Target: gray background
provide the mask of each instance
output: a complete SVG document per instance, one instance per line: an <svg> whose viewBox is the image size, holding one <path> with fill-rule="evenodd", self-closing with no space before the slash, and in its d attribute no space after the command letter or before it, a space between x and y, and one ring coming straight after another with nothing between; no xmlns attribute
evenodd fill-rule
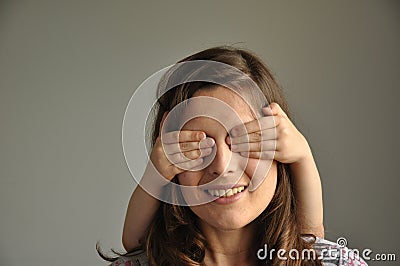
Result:
<svg viewBox="0 0 400 266"><path fill-rule="evenodd" d="M121 240L122 227L127 203L135 185L125 164L121 144L121 126L125 108L134 90L151 74L194 52L216 45L233 44L253 50L269 64L284 88L297 124L311 144L322 178L324 193L326 237L334 241L340 236L347 237L350 247L371 249L375 252L395 252L400 261L398 242L400 234L399 197L399 113L398 109L400 70L399 1L329 1L205 2L201 3L178 1L136 3L132 1L0 1L0 265L104 265L95 252L95 244L99 239L105 248L122 249ZM381 265L396 265L388 262Z"/></svg>

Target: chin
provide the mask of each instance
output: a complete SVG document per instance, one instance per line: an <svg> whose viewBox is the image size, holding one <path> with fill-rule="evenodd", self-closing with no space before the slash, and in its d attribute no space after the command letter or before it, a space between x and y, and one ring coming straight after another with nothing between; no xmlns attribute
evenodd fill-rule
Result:
<svg viewBox="0 0 400 266"><path fill-rule="evenodd" d="M257 217L248 217L248 215L244 215L243 212L233 210L229 211L225 210L226 211L216 209L212 210L207 208L203 208L200 206L195 206L197 207L192 207L192 211L195 213L199 220L209 225L210 226L220 230L226 231L240 229L245 227L253 221Z"/></svg>

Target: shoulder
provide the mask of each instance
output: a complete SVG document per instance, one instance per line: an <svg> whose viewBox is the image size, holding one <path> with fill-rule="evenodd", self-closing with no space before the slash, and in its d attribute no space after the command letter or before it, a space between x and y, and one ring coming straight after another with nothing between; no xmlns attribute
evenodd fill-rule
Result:
<svg viewBox="0 0 400 266"><path fill-rule="evenodd" d="M118 257L118 259L108 266L147 266L149 265L149 261L146 255L146 252L142 250L138 250L127 254L123 256Z"/></svg>
<svg viewBox="0 0 400 266"><path fill-rule="evenodd" d="M321 260L324 266L367 266L367 264L360 256L359 252L355 250L347 248L346 246L339 245L338 243L332 242L328 240L319 238L317 237L313 247Z"/></svg>

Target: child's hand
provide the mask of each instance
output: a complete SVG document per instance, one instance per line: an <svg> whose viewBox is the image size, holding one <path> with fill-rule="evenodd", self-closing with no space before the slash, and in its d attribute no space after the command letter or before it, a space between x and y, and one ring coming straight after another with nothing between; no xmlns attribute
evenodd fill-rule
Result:
<svg viewBox="0 0 400 266"><path fill-rule="evenodd" d="M162 138L158 137L151 153L150 158L152 162L161 175L168 180L171 180L175 175L196 167L203 163L203 157L210 155L215 142L212 138L208 138L204 132L198 131L172 131L164 134Z"/></svg>
<svg viewBox="0 0 400 266"><path fill-rule="evenodd" d="M307 142L303 135L299 132L281 108L277 103L271 103L269 107L263 108L263 112L266 116L260 118L260 119L251 121L242 125L233 128L230 133L230 140L228 136L227 142L231 144L231 148L233 152L238 152L245 157L265 159L274 159L283 163L291 164L300 161L310 155L311 151Z"/></svg>

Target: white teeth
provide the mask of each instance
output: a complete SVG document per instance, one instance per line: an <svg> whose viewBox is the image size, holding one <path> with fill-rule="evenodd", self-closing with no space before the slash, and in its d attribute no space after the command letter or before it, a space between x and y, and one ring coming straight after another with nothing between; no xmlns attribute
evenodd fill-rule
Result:
<svg viewBox="0 0 400 266"><path fill-rule="evenodd" d="M243 186L235 188L224 190L217 190L211 189L206 191L210 194L210 195L218 197L229 197L241 192L246 188Z"/></svg>

